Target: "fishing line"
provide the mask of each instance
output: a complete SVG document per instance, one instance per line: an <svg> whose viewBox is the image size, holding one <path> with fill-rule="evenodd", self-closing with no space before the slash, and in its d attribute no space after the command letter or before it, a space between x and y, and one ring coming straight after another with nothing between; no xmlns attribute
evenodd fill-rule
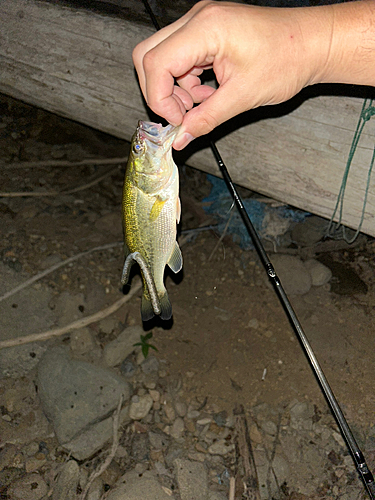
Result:
<svg viewBox="0 0 375 500"><path fill-rule="evenodd" d="M341 431L369 497L373 500L375 500L375 484L373 475L370 470L349 426L336 398L333 393L299 321L297 316L281 283L257 233L252 223L240 196L233 182L218 150L214 142L210 140L210 146L214 156L228 189L231 194L247 230L253 241L254 246L265 269L269 278L270 279L301 344L304 351L310 363L324 395ZM146 9L149 14L156 29L160 31L160 26L150 7L148 0L143 0Z"/></svg>

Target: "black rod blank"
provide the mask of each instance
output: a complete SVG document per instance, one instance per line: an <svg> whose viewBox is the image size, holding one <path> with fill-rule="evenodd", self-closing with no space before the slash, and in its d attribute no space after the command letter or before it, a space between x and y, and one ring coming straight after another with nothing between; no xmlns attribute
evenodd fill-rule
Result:
<svg viewBox="0 0 375 500"><path fill-rule="evenodd" d="M352 455L354 461L361 478L368 493L371 499L375 499L375 487L374 478L366 463L363 455L353 435L342 411L333 393L305 334L296 314L267 254L243 204L240 196L232 181L227 169L215 144L211 141L210 146L224 179L238 209L244 223L253 241L254 246L286 312L317 378L331 410L335 417L342 434Z"/></svg>

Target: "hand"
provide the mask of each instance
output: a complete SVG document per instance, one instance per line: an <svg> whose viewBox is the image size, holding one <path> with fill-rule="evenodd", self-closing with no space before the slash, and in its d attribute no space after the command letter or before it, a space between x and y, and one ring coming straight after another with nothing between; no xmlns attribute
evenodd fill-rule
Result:
<svg viewBox="0 0 375 500"><path fill-rule="evenodd" d="M289 99L307 85L324 81L332 81L334 63L337 50L331 52L338 44L333 44L333 26L334 8L341 7L353 17L354 8L346 4L307 8L270 8L231 3L203 1L198 3L180 19L139 44L134 50L133 57L142 91L148 104L153 111L174 125L181 125L178 137L174 141L174 149L182 149L192 139L207 133L223 122L244 111L263 105L276 104ZM213 68L219 86L218 90L202 84L199 77L207 68ZM348 19L342 16L344 20L340 34L345 33ZM357 11L366 2L354 2ZM193 103L201 103L194 108Z"/></svg>

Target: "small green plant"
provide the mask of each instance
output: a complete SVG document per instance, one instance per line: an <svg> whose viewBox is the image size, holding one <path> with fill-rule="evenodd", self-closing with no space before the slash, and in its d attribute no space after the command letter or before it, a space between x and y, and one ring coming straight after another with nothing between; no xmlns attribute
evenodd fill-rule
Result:
<svg viewBox="0 0 375 500"><path fill-rule="evenodd" d="M150 347L156 351L158 351L158 350L154 345L150 344L149 345L149 341L152 337L154 333L150 332L148 334L144 335L140 335L141 341L137 343L133 344L133 346L141 346L142 352L144 356L144 358L147 358Z"/></svg>

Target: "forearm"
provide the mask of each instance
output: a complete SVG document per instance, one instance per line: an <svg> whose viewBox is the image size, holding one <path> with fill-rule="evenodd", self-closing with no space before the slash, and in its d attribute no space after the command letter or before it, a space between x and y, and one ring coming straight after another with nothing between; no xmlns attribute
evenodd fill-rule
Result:
<svg viewBox="0 0 375 500"><path fill-rule="evenodd" d="M325 28L330 35L329 46L320 53L320 63L311 83L340 83L375 86L375 0L351 2L316 8L317 14L317 22L320 26L328 22L330 26ZM329 13L323 10L330 9Z"/></svg>

